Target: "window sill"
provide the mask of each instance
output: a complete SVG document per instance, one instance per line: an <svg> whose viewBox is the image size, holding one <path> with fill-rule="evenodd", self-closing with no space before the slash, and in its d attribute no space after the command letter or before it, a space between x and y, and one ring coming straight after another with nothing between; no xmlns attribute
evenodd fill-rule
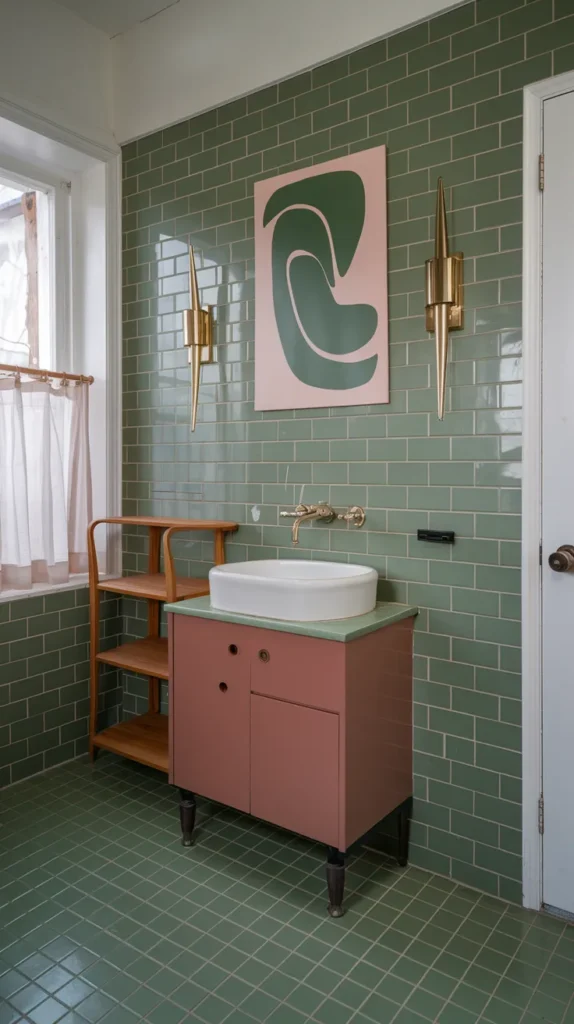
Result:
<svg viewBox="0 0 574 1024"><path fill-rule="evenodd" d="M27 589L0 590L0 604L29 598L39 596L46 596L65 591L87 588L89 581L88 573L74 575L74 577L65 583L59 584L47 584L42 583L36 584ZM114 574L101 574L99 579L111 578Z"/></svg>

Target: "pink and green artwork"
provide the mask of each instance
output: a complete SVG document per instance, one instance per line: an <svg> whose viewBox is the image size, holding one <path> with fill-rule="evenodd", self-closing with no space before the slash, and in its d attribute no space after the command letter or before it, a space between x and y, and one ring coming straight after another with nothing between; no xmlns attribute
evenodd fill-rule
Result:
<svg viewBox="0 0 574 1024"><path fill-rule="evenodd" d="M255 183L256 336L255 351L255 410L332 407L389 402L386 204L386 147L382 146Z"/></svg>

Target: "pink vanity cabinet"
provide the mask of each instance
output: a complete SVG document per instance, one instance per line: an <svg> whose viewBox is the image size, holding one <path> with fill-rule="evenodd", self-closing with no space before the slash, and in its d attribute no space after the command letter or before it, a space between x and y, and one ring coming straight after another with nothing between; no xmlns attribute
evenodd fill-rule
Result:
<svg viewBox="0 0 574 1024"><path fill-rule="evenodd" d="M342 913L345 850L391 812L399 808L399 858L406 863L410 799L412 792L412 628L416 609L394 604L378 605L376 612L341 622L291 623L254 619L255 625L246 625L246 618L211 610L208 597L170 605L170 781L181 790L180 812L184 846L191 844L197 794L326 844L330 912L336 917Z"/></svg>

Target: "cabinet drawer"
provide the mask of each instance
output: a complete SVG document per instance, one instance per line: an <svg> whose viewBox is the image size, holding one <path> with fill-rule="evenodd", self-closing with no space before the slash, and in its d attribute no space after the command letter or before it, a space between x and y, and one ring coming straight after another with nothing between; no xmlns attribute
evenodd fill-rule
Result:
<svg viewBox="0 0 574 1024"><path fill-rule="evenodd" d="M251 690L256 693L304 705L336 712L342 711L344 703L345 667L345 644L316 638L265 630L254 630L251 670Z"/></svg>
<svg viewBox="0 0 574 1024"><path fill-rule="evenodd" d="M251 813L257 817L329 845L338 846L339 798L339 715L253 694L251 700Z"/></svg>

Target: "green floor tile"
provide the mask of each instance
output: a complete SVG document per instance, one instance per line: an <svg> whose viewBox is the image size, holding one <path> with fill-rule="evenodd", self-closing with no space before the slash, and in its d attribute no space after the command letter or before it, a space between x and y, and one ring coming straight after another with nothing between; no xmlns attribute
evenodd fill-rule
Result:
<svg viewBox="0 0 574 1024"><path fill-rule="evenodd" d="M19 1024L19 1022L23 1020L18 1011L6 1004L4 1005L0 1004L0 1024Z"/></svg>
<svg viewBox="0 0 574 1024"><path fill-rule="evenodd" d="M534 994L527 1008L529 1013L540 1016L541 1019L551 1022L554 1024L560 1024L563 1018L565 1010L565 1004L545 993L538 990Z"/></svg>
<svg viewBox="0 0 574 1024"><path fill-rule="evenodd" d="M289 994L298 984L298 980L295 978L286 974L281 971L276 970L271 973L261 982L260 986L261 990L281 1001L285 1000Z"/></svg>
<svg viewBox="0 0 574 1024"><path fill-rule="evenodd" d="M285 1001L294 1008L304 1014L311 1015L324 999L324 994L319 992L304 983L296 986L287 996ZM339 996L339 1001L348 1004L348 999L344 999ZM362 1002L366 993L362 989L363 995Z"/></svg>
<svg viewBox="0 0 574 1024"><path fill-rule="evenodd" d="M114 1005L113 1000L103 993L99 992L93 992L90 996L77 1006L78 1012L87 1020L93 1024L100 1021L105 1015Z"/></svg>
<svg viewBox="0 0 574 1024"><path fill-rule="evenodd" d="M138 1016L124 1006L116 1006L108 1013L104 1019L105 1024L135 1024L139 1020Z"/></svg>
<svg viewBox="0 0 574 1024"><path fill-rule="evenodd" d="M147 1014L146 1020L151 1024L177 1024L185 1018L185 1011L170 1001L163 1001Z"/></svg>
<svg viewBox="0 0 574 1024"><path fill-rule="evenodd" d="M67 1012L66 1006L51 997L38 1006L28 1014L28 1020L34 1024L55 1024L62 1019Z"/></svg>
<svg viewBox="0 0 574 1024"><path fill-rule="evenodd" d="M493 996L483 1011L482 1019L493 1022L496 1024L515 1024L522 1020L523 1014L522 1009L502 1001L495 996Z"/></svg>
<svg viewBox="0 0 574 1024"><path fill-rule="evenodd" d="M406 1007L416 1013L429 1020L434 1021L439 1014L444 1004L444 1000L420 988L415 990L406 1002Z"/></svg>
<svg viewBox="0 0 574 1024"><path fill-rule="evenodd" d="M241 1008L244 1012L258 1021L262 1021L266 1020L272 1011L279 1005L278 1001L271 996L261 991L256 990L243 1003Z"/></svg>
<svg viewBox="0 0 574 1024"><path fill-rule="evenodd" d="M537 992L543 994L549 995L565 1004L569 1003L574 996L574 969L572 975L569 979L560 978L555 975L547 974L542 976L538 985Z"/></svg>
<svg viewBox="0 0 574 1024"><path fill-rule="evenodd" d="M41 953L37 953L20 962L18 966L19 971L32 981L37 978L52 966L52 961L46 956Z"/></svg>
<svg viewBox="0 0 574 1024"><path fill-rule="evenodd" d="M13 970L9 970L0 977L0 999L9 999L12 995L28 986L28 979L17 971Z"/></svg>
<svg viewBox="0 0 574 1024"><path fill-rule="evenodd" d="M423 1024L424 1018L405 1007L398 1011L398 1013L395 1019L396 1024Z"/></svg>
<svg viewBox="0 0 574 1024"><path fill-rule="evenodd" d="M57 995L59 1001L69 1008L74 1008L85 999L94 992L93 986L87 983L80 978L75 978L59 989Z"/></svg>
<svg viewBox="0 0 574 1024"><path fill-rule="evenodd" d="M49 993L52 994L62 988L74 979L74 976L59 966L53 966L38 979L38 984ZM109 968L115 973L114 969Z"/></svg>
<svg viewBox="0 0 574 1024"><path fill-rule="evenodd" d="M479 1019L486 1024L574 1024L574 939L564 922L527 912L416 868L401 874L393 863L370 851L352 859L348 874L347 916L334 922L325 915L323 852L320 847L224 809L200 813L201 831L191 851L181 851L170 828L176 805L170 787L147 772L102 758L95 770L76 762L38 778L34 786L44 786L41 802L54 810L37 818L38 844L0 876L0 899L18 906L0 940L0 1024L14 1024L24 1017L32 1024L139 1024L181 1024L185 1021L293 1024L308 1020L323 1024L425 1024L472 1024ZM69 813L88 787L89 807L74 819L74 862L66 839ZM28 825L14 802L11 841ZM24 800L39 802L33 785L22 782ZM32 890L24 881L33 871L36 885Z"/></svg>
<svg viewBox="0 0 574 1024"><path fill-rule="evenodd" d="M437 1019L440 1024L474 1024L479 1019L479 1015L460 1008L452 1003L447 1003L442 1010Z"/></svg>
<svg viewBox="0 0 574 1024"><path fill-rule="evenodd" d="M574 1020L574 1004L572 1002L566 1011L563 1024L573 1024Z"/></svg>
<svg viewBox="0 0 574 1024"><path fill-rule="evenodd" d="M370 1019L377 1021L380 1024L387 1024L393 1020L399 1009L399 1005L375 993L370 996L361 1008L361 1013L365 1015Z"/></svg>
<svg viewBox="0 0 574 1024"><path fill-rule="evenodd" d="M101 986L103 993L120 1002L124 1000L138 987L139 983L136 979L130 977L126 974L119 972L112 978Z"/></svg>
<svg viewBox="0 0 574 1024"><path fill-rule="evenodd" d="M141 985L123 1000L123 1004L135 1013L142 1017L146 1016L152 1009L162 1002L161 994Z"/></svg>
<svg viewBox="0 0 574 1024"><path fill-rule="evenodd" d="M171 1000L179 1006L188 1011L192 1011L194 1007L204 1000L207 994L206 990L191 981L186 981L177 989L171 994Z"/></svg>
<svg viewBox="0 0 574 1024"><path fill-rule="evenodd" d="M377 987L377 993L391 1000L400 1005L407 1000L414 990L414 986L406 981L389 972L381 981Z"/></svg>
<svg viewBox="0 0 574 1024"><path fill-rule="evenodd" d="M62 967L71 973L75 974L79 974L92 964L97 958L96 954L87 949L80 947L76 947L73 952L60 961Z"/></svg>
<svg viewBox="0 0 574 1024"><path fill-rule="evenodd" d="M38 985L30 984L19 990L8 997L11 1004L21 1012L27 1014L36 1006L46 998L46 994Z"/></svg>

